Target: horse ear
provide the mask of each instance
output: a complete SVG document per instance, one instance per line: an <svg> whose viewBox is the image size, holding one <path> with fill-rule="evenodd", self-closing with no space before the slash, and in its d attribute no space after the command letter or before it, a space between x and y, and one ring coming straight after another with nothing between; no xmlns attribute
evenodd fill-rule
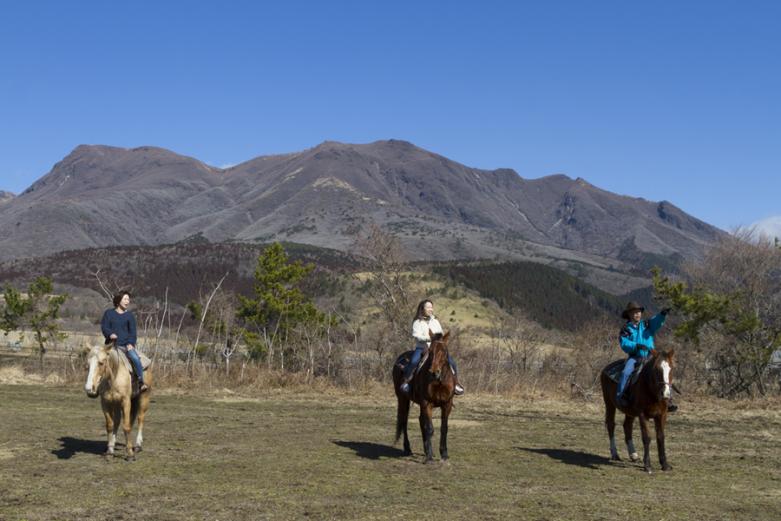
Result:
<svg viewBox="0 0 781 521"><path fill-rule="evenodd" d="M667 357L670 361L674 360L675 354L675 348L671 349L667 352Z"/></svg>
<svg viewBox="0 0 781 521"><path fill-rule="evenodd" d="M450 335L450 331L448 331L443 335L442 340L443 342L447 343Z"/></svg>

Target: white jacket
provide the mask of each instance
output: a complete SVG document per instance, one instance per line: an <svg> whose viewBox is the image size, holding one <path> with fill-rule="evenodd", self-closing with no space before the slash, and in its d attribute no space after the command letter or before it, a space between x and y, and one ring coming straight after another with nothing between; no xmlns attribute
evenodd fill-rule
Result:
<svg viewBox="0 0 781 521"><path fill-rule="evenodd" d="M431 339L429 335L429 330L434 334L442 334L443 330L438 320L433 315L427 320L421 319L417 319L413 322L412 329L412 335L416 342L416 347L420 346L426 348L430 346Z"/></svg>

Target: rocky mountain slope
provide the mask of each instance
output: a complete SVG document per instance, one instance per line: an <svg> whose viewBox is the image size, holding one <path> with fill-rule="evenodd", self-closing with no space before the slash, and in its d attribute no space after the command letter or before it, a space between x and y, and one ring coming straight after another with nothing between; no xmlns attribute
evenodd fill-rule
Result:
<svg viewBox="0 0 781 521"><path fill-rule="evenodd" d="M627 271L650 259L674 262L683 258L695 258L723 232L683 212L668 201L654 202L614 194L597 188L586 181L558 175L526 180L510 169L484 170L468 167L403 141L391 140L358 145L328 142L298 153L259 157L227 169L214 168L195 159L155 147L125 148L81 145L20 195L0 201L0 260L45 255L64 250L119 245L158 245L194 238L220 241L263 242L281 240L351 251L356 238L373 222L399 237L410 260L499 258L580 263L605 275L616 269Z"/></svg>

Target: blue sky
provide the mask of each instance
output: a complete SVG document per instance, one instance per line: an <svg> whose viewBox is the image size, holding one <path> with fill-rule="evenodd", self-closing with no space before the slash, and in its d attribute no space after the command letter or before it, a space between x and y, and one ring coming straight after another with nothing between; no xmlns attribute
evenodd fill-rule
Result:
<svg viewBox="0 0 781 521"><path fill-rule="evenodd" d="M19 193L81 143L165 147L218 166L240 162L259 155L300 150L327 140L361 143L390 138L404 139L473 167L511 167L528 179L561 172L609 190L653 200L668 200L696 216L725 229L781 214L781 2L601 2L420 2L58 2L4 3L0 27L0 188Z"/></svg>

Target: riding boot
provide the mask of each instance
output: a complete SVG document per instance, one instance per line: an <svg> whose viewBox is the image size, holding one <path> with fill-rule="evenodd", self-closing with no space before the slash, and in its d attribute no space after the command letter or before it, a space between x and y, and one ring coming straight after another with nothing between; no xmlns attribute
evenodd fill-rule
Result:
<svg viewBox="0 0 781 521"><path fill-rule="evenodd" d="M454 394L458 396L463 395L465 391L464 387L460 384L457 373L456 368L453 362L450 362L450 368L452 373L455 381L454 388Z"/></svg>

